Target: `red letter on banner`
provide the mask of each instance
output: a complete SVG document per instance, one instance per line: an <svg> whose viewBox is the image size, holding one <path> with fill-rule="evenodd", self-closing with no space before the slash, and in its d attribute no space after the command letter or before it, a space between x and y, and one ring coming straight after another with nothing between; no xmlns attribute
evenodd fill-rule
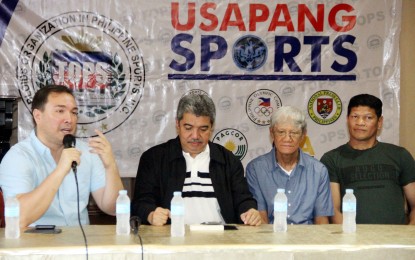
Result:
<svg viewBox="0 0 415 260"><path fill-rule="evenodd" d="M322 32L324 27L324 4L318 4L317 7L317 18L313 17L313 15L309 9L305 4L299 4L298 7L298 31L300 32L304 32L305 30L305 17L306 15L311 24L317 32Z"/></svg>
<svg viewBox="0 0 415 260"><path fill-rule="evenodd" d="M342 19L343 22L347 22L345 26L341 26L337 24L336 20L336 16L338 12L343 10L344 11L350 12L355 11L353 7L347 4L338 4L332 8L329 14L329 23L330 25L335 31L340 32L345 32L349 31L353 29L356 23L356 17L355 15L347 16L343 16Z"/></svg>
<svg viewBox="0 0 415 260"><path fill-rule="evenodd" d="M237 26L239 29L239 31L246 31L241 12L238 4L229 4L225 13L220 29L220 31L227 31L227 28L230 26ZM232 13L234 13L236 18L236 21L230 21L230 16L231 18Z"/></svg>
<svg viewBox="0 0 415 260"><path fill-rule="evenodd" d="M211 31L215 30L218 25L218 19L216 15L208 12L208 9L212 9L216 10L217 5L214 3L206 3L202 5L200 12L202 17L205 18L211 22L210 25L208 25L202 22L199 27L202 30L207 31Z"/></svg>
<svg viewBox="0 0 415 260"><path fill-rule="evenodd" d="M269 27L268 31L275 31L277 26L286 27L288 32L293 32L294 28L288 8L286 4L277 4L276 8ZM284 17L284 21L280 21L278 20L281 14L282 13Z"/></svg>
<svg viewBox="0 0 415 260"><path fill-rule="evenodd" d="M256 31L256 23L259 22L263 22L267 20L269 16L269 10L267 6L263 4L251 4L250 7L249 29L249 31ZM257 15L257 10L261 11L261 15Z"/></svg>
<svg viewBox="0 0 415 260"><path fill-rule="evenodd" d="M171 20L173 28L180 31L186 31L190 30L194 27L195 23L195 3L188 3L188 16L187 23L183 24L179 24L179 3L174 3L174 1L171 5Z"/></svg>

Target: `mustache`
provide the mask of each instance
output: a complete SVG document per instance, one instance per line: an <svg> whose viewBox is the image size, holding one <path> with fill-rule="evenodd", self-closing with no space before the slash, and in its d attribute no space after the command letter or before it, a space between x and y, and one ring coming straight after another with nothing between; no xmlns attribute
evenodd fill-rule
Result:
<svg viewBox="0 0 415 260"><path fill-rule="evenodd" d="M187 142L196 143L202 143L202 140L198 139L191 139Z"/></svg>

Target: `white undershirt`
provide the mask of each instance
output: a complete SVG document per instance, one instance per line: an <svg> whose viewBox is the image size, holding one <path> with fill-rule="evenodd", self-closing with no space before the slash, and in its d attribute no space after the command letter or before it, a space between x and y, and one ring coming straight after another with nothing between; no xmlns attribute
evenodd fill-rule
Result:
<svg viewBox="0 0 415 260"><path fill-rule="evenodd" d="M183 152L186 162L186 176L182 193L185 203L185 224L199 224L203 222L217 222L224 223L223 219L220 213L220 208L217 199L214 195L214 191L211 179L209 174L210 152L208 145L205 150L199 154L194 158L188 153Z"/></svg>
<svg viewBox="0 0 415 260"><path fill-rule="evenodd" d="M282 166L277 163L280 168L286 173L289 175L291 174L295 167L293 169L289 170L284 169Z"/></svg>

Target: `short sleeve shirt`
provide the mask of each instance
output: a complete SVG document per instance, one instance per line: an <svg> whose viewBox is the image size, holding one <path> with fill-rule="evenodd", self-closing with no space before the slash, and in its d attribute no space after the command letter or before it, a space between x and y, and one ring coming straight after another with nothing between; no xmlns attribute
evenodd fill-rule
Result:
<svg viewBox="0 0 415 260"><path fill-rule="evenodd" d="M35 131L32 131L29 137L13 146L11 148L4 157L0 165L0 186L2 189L5 197L14 196L18 194L28 193L33 190L41 184L57 166L48 147L45 146L36 136ZM105 186L105 170L101 160L97 155L89 152L88 144L78 139L75 147L82 152L81 157L81 161L77 168L77 176L79 188L79 192L81 223L85 224L89 224L87 206L89 199L90 193L99 189ZM73 171L71 171L64 179L49 208L42 217L32 224L53 224L59 226L69 226L78 225L77 187Z"/></svg>
<svg viewBox="0 0 415 260"><path fill-rule="evenodd" d="M341 197L343 197L346 189L353 189L357 200L357 207L356 222L359 224L406 224L405 209L405 202L404 193L402 187L410 183L415 182L415 165L414 160L410 153L404 148L391 144L380 142L370 149L362 150L356 150L347 144L341 146L324 154L320 160L327 166L329 173L330 181L334 183L339 183L340 187Z"/></svg>

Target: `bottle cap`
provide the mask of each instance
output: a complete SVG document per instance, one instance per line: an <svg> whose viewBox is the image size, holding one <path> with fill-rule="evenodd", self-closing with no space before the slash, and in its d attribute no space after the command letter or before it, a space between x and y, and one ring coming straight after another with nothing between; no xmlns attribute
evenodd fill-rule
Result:
<svg viewBox="0 0 415 260"><path fill-rule="evenodd" d="M353 193L353 189L346 189L346 193Z"/></svg>
<svg viewBox="0 0 415 260"><path fill-rule="evenodd" d="M278 188L277 191L279 193L285 193L285 189L282 188Z"/></svg>
<svg viewBox="0 0 415 260"><path fill-rule="evenodd" d="M182 192L180 191L176 191L172 194L175 196L181 196Z"/></svg>
<svg viewBox="0 0 415 260"><path fill-rule="evenodd" d="M127 190L119 190L119 195L126 195L127 194Z"/></svg>

